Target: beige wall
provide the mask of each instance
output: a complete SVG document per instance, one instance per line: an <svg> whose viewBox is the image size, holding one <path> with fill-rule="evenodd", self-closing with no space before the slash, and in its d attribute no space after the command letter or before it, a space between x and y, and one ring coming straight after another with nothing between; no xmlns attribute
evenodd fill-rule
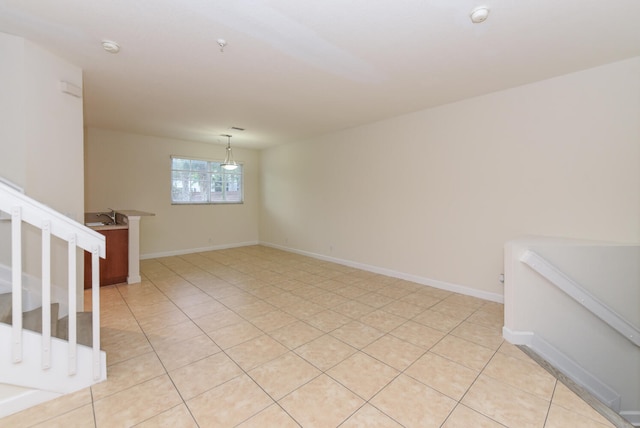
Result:
<svg viewBox="0 0 640 428"><path fill-rule="evenodd" d="M27 195L76 220L81 220L84 208L83 129L82 99L60 92L60 81L66 81L82 88L82 70L30 42L18 37L0 33L0 112L3 118L0 130L0 175L22 187ZM25 226L24 263L26 271L40 277L40 233ZM52 283L65 288L67 281L67 248L60 240L52 239ZM7 264L9 239L2 239L0 262ZM8 236L8 222L1 222L0 227L0 236ZM78 294L80 305L82 304L82 289ZM82 270L77 276L82 279Z"/></svg>
<svg viewBox="0 0 640 428"><path fill-rule="evenodd" d="M506 241L525 234L533 234L628 242L640 242L640 57L375 123L310 140L269 149L261 152L261 242L380 268L411 277L463 286L484 297L497 298L503 291L497 276L503 272L503 246Z"/></svg>
<svg viewBox="0 0 640 428"><path fill-rule="evenodd" d="M141 232L140 245L142 257L171 254L258 242L258 152L233 148L235 160L244 166L245 191L243 204L217 205L171 205L170 182L170 155L177 155L214 160L224 160L225 146L221 144L210 144L176 140L99 129L89 128L86 135L85 156L85 169L86 177L85 196L87 212L102 211L108 208L121 209L133 209L155 213L155 217L143 217L141 221Z"/></svg>

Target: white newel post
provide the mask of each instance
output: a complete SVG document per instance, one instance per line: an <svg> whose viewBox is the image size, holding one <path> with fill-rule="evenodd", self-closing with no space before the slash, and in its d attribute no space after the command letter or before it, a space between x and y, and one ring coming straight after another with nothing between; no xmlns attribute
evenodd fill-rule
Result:
<svg viewBox="0 0 640 428"><path fill-rule="evenodd" d="M141 282L139 257L140 251L140 216L127 216L129 228L128 247L128 272L127 283L130 284Z"/></svg>

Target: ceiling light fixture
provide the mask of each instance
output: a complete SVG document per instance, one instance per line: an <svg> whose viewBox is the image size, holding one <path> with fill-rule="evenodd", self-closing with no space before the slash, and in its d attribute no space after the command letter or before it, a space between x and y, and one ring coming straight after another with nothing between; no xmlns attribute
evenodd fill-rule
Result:
<svg viewBox="0 0 640 428"><path fill-rule="evenodd" d="M231 171L236 169L237 167L238 169L238 164L234 161L231 147L230 145L230 141L231 135L227 134L223 134L221 135L228 138L228 144L226 150L226 156L224 162L220 165L223 169Z"/></svg>
<svg viewBox="0 0 640 428"><path fill-rule="evenodd" d="M103 49L108 52L114 54L118 53L120 50L120 46L116 42L108 40L103 40L102 43Z"/></svg>
<svg viewBox="0 0 640 428"><path fill-rule="evenodd" d="M217 42L220 48L220 52L224 52L224 48L226 47L227 43L225 39L219 38L221 39L217 39Z"/></svg>
<svg viewBox="0 0 640 428"><path fill-rule="evenodd" d="M470 14L470 18L473 23L481 23L485 21L488 17L489 13L489 9L485 6L481 6L476 8L472 10Z"/></svg>

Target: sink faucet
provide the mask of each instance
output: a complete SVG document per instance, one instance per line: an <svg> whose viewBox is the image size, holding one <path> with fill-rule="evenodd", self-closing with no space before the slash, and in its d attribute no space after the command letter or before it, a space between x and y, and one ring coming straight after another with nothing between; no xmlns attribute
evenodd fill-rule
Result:
<svg viewBox="0 0 640 428"><path fill-rule="evenodd" d="M114 225L116 224L116 213L114 209L108 208L108 209L112 211L109 213L101 213L97 214L98 217L103 216L105 216L109 218Z"/></svg>

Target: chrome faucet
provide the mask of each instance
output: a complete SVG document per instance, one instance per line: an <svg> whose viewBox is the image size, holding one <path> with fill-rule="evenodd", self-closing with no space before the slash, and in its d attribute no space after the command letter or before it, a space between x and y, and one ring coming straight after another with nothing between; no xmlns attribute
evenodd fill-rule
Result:
<svg viewBox="0 0 640 428"><path fill-rule="evenodd" d="M108 209L112 211L109 213L101 213L97 214L98 217L103 216L105 216L109 218L114 225L116 224L116 213L114 209L108 208Z"/></svg>

